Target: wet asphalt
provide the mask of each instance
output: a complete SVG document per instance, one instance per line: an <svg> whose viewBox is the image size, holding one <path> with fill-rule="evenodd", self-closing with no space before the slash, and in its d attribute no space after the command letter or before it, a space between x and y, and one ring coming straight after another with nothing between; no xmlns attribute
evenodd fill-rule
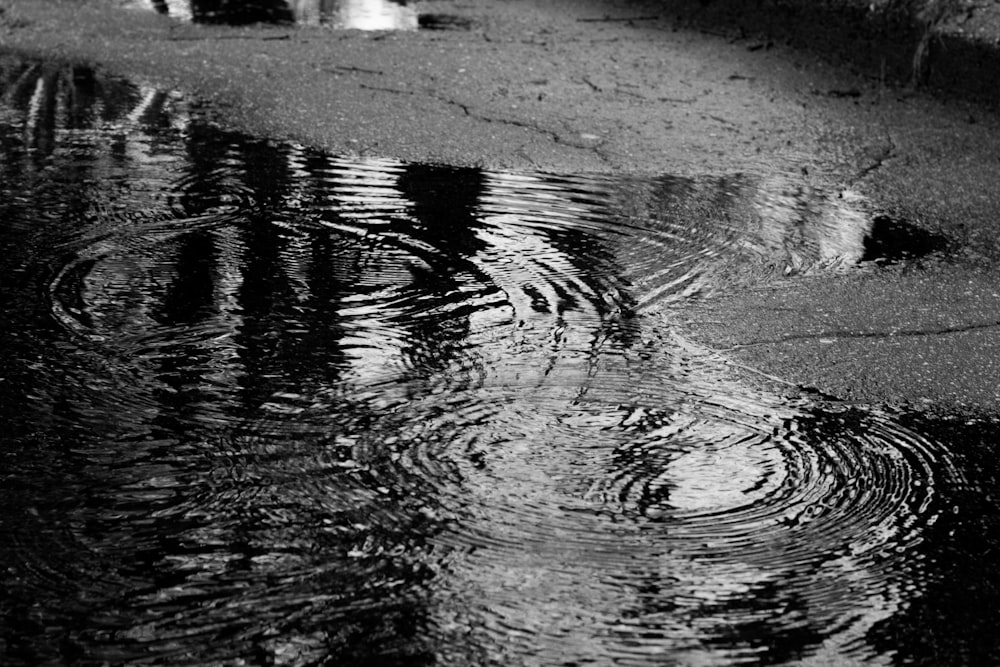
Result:
<svg viewBox="0 0 1000 667"><path fill-rule="evenodd" d="M6 50L95 63L108 70L182 91L205 102L204 113L224 127L314 146L338 155L388 157L428 163L579 174L596 173L703 176L734 174L795 179L788 196L805 190L858 199L868 214L902 221L947 242L928 255L905 252L913 237L899 238L901 261L867 261L850 270L814 274L789 263L771 282L716 291L693 300L685 326L692 339L717 350L748 377L779 387L806 388L849 402L908 405L939 414L997 414L1000 280L997 274L1000 165L1000 122L990 109L899 87L859 69L751 34L690 28L656 3L602 2L427 2L426 11L456 19L440 30L384 31L336 30L318 26L207 26L175 21L144 10L119 8L122 3L4 0L0 37Z"/></svg>

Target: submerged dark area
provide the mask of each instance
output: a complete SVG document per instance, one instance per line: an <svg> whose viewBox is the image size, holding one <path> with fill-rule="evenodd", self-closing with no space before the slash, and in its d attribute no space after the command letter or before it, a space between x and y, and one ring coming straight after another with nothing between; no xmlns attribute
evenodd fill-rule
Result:
<svg viewBox="0 0 1000 667"><path fill-rule="evenodd" d="M859 262L902 261L944 248L898 221L874 223L857 194L820 192L790 175L635 178L499 172L326 155L303 147L248 138L213 127L182 96L101 76L88 68L4 58L0 60L0 409L5 429L0 458L0 662L45 663L462 665L475 664L987 664L999 658L1000 580L989 557L1000 541L994 422L932 419L918 412L769 394L741 384L719 355L686 339L679 323L686 304L716 290L808 273L853 270Z"/></svg>
<svg viewBox="0 0 1000 667"><path fill-rule="evenodd" d="M884 263L892 263L910 260L950 250L949 240L941 235L909 225L904 221L881 215L873 217L870 230L865 241L865 250L862 260Z"/></svg>

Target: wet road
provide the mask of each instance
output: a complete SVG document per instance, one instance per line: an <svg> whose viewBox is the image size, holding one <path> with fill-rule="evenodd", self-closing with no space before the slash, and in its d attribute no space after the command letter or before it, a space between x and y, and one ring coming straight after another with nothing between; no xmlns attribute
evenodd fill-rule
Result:
<svg viewBox="0 0 1000 667"><path fill-rule="evenodd" d="M746 381L723 356L691 341L681 323L689 309L717 292L770 284L778 279L882 270L948 248L932 238L899 254L899 237L914 238L903 221L871 217L857 192L819 192L792 174L649 178L500 171L332 156L293 144L256 140L214 127L185 96L111 78L86 68L8 58L0 62L0 202L2 331L0 401L5 430L0 497L0 655L9 663L288 664L977 664L997 656L998 577L988 565L998 542L997 479L990 457L997 425L843 402L804 390L772 392Z"/></svg>

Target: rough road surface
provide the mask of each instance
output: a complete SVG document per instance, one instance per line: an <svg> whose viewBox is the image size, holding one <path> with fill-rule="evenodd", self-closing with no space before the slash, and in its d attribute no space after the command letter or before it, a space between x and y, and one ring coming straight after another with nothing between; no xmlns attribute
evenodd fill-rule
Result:
<svg viewBox="0 0 1000 667"><path fill-rule="evenodd" d="M345 155L375 155L418 161L518 170L703 175L741 172L755 175L794 174L802 188L861 196L869 213L905 221L946 242L948 252L929 259L818 276L789 274L761 286L708 295L690 309L690 336L721 350L750 377L818 390L848 401L907 403L938 411L996 413L1000 407L1000 276L995 269L1000 252L1000 121L988 106L912 91L904 79L928 26L939 31L931 42L939 52L945 31L973 30L957 15L924 26L894 48L895 58L845 57L845 49L798 50L794 46L810 36L788 11L765 25L747 21L747 14L697 12L682 2L478 0L424 2L421 10L452 16L452 30L400 32L336 31L319 27L271 26L229 27L185 24L138 9L124 9L120 0L0 0L0 47L8 51L92 62L129 77L178 89L205 101L221 124L253 134L293 140ZM937 83L946 83L946 57L935 58ZM975 42L990 43L988 24ZM964 89L973 98L984 89L971 84Z"/></svg>

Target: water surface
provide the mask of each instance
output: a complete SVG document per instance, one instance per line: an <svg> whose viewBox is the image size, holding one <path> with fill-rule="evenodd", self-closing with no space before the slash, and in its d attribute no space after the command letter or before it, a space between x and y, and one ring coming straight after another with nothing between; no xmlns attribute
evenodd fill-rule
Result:
<svg viewBox="0 0 1000 667"><path fill-rule="evenodd" d="M639 178L501 172L342 157L225 132L202 121L182 96L105 77L85 68L0 58L0 408L6 432L0 452L0 653L5 663L266 664L970 664L996 657L997 575L983 565L997 540L996 479L988 458L997 428L985 423L933 422L904 411L769 394L740 382L721 355L690 342L680 325L686 305L715 291L910 259L918 251L900 252L905 223L872 218L859 195L821 192L788 174Z"/></svg>
<svg viewBox="0 0 1000 667"><path fill-rule="evenodd" d="M468 21L456 16L438 13L419 11L422 3L404 0L128 0L126 6L150 10L176 19L198 23L239 25L257 23L292 24L316 26L320 25L338 29L371 30L406 30L429 29L436 30L461 29L469 27Z"/></svg>

